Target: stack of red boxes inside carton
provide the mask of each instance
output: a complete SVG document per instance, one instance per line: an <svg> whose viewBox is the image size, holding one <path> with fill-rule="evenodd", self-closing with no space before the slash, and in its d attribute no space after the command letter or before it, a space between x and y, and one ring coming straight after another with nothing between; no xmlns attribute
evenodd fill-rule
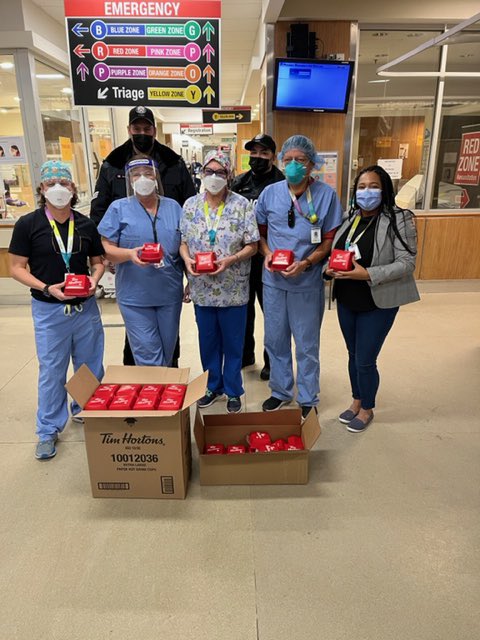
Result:
<svg viewBox="0 0 480 640"><path fill-rule="evenodd" d="M291 265L294 261L294 255L293 251L288 250L284 250L277 249L273 253L272 259L270 265L271 269L277 271L282 271Z"/></svg>
<svg viewBox="0 0 480 640"><path fill-rule="evenodd" d="M215 252L199 252L195 254L195 271L198 273L211 273L217 270L216 262L217 258Z"/></svg>
<svg viewBox="0 0 480 640"><path fill-rule="evenodd" d="M182 408L187 385L179 384L100 384L85 406L84 410L143 410L147 411L156 410L178 411Z"/></svg>
<svg viewBox="0 0 480 640"><path fill-rule="evenodd" d="M68 273L65 279L64 294L65 296L82 297L88 297L91 286L90 280L87 275L77 275Z"/></svg>
<svg viewBox="0 0 480 640"><path fill-rule="evenodd" d="M142 248L140 255L140 259L144 262L155 264L160 264L163 258L163 251L161 245L157 243L145 243Z"/></svg>
<svg viewBox="0 0 480 640"><path fill-rule="evenodd" d="M258 431L249 433L246 438L247 443L226 446L220 443L216 444L207 444L205 447L205 454L211 455L257 453L270 453L282 451L293 451L304 450L303 442L301 437L297 435L288 436L287 440L279 439L272 442L271 438L268 432Z"/></svg>

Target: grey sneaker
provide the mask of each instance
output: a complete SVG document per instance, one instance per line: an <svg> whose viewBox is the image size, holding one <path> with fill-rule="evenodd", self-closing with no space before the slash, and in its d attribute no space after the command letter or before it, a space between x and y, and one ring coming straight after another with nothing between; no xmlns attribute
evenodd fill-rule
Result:
<svg viewBox="0 0 480 640"><path fill-rule="evenodd" d="M242 407L240 398L238 397L229 397L227 401L227 412L230 413L236 413L240 412Z"/></svg>
<svg viewBox="0 0 480 640"><path fill-rule="evenodd" d="M40 460L52 458L56 455L56 450L55 443L56 439L51 439L47 440L38 442L36 446L35 457Z"/></svg>
<svg viewBox="0 0 480 640"><path fill-rule="evenodd" d="M203 397L198 400L197 405L200 408L205 408L211 405L216 401L223 398L223 393L219 394L211 391L207 389L206 393Z"/></svg>

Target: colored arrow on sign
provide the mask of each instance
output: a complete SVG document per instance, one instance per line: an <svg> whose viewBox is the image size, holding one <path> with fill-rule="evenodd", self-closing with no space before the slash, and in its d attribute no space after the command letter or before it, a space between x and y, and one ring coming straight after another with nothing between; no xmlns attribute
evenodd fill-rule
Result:
<svg viewBox="0 0 480 640"><path fill-rule="evenodd" d="M207 104L211 104L212 98L216 95L213 89L209 86L207 86L203 93L203 96L206 97L207 103Z"/></svg>
<svg viewBox="0 0 480 640"><path fill-rule="evenodd" d="M103 87L105 88L99 88L97 92L97 98L101 100L103 100L107 98L108 93L109 89L108 87Z"/></svg>
<svg viewBox="0 0 480 640"><path fill-rule="evenodd" d="M83 48L81 44L78 44L73 50L73 51L78 57L83 58L85 57L84 54L89 53L90 53L91 50L86 48Z"/></svg>
<svg viewBox="0 0 480 640"><path fill-rule="evenodd" d="M211 59L211 56L215 56L215 51L212 46L208 43L207 44L203 49L202 52L205 57L206 57L207 63L210 63Z"/></svg>
<svg viewBox="0 0 480 640"><path fill-rule="evenodd" d="M86 27L82 27L82 23L77 23L72 27L71 31L76 35L83 38L83 34L85 31L85 33L89 31L90 30Z"/></svg>
<svg viewBox="0 0 480 640"><path fill-rule="evenodd" d="M461 208L466 208L468 204L470 201L469 195L466 189L462 189L462 192L460 198L460 202Z"/></svg>
<svg viewBox="0 0 480 640"><path fill-rule="evenodd" d="M206 36L207 43L208 42L210 42L212 34L216 33L215 32L215 29L211 23L209 22L208 22L203 26L202 31Z"/></svg>
<svg viewBox="0 0 480 640"><path fill-rule="evenodd" d="M87 74L88 76L90 72L87 66L82 62L81 62L77 68L76 70L76 74L81 76L81 80L85 82L86 76Z"/></svg>
<svg viewBox="0 0 480 640"><path fill-rule="evenodd" d="M203 71L203 76L206 76L207 78L207 84L211 84L211 81L212 77L215 77L215 72L213 68L208 64Z"/></svg>

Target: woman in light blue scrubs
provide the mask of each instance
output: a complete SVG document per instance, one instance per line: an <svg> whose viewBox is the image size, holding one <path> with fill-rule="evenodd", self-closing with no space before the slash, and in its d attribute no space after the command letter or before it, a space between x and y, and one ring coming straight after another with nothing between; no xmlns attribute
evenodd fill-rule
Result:
<svg viewBox="0 0 480 640"><path fill-rule="evenodd" d="M264 294L265 347L270 358L271 366L270 382L271 396L262 405L263 411L274 411L291 402L294 396L294 382L291 340L293 335L295 345L297 368L297 401L301 408L303 419L318 403L320 366L319 359L320 328L324 309L322 266L330 252L333 236L342 219L342 209L335 191L325 183L313 180L310 175L317 161L314 143L306 136L296 135L284 141L280 157L285 167L286 180L266 187L260 196L256 206L256 215L261 237L260 250L265 257L263 276ZM294 263L282 271L271 271L272 253L278 249L294 251Z"/></svg>
<svg viewBox="0 0 480 640"><path fill-rule="evenodd" d="M116 273L117 301L124 320L135 363L146 366L170 366L178 334L183 295L183 263L179 255L180 239L179 225L182 212L180 205L174 200L163 196L163 192L156 162L147 156L136 156L126 165L127 197L113 202L108 209L98 228L101 235L107 259L118 265ZM161 266L144 262L139 258L143 243L159 243L164 251Z"/></svg>

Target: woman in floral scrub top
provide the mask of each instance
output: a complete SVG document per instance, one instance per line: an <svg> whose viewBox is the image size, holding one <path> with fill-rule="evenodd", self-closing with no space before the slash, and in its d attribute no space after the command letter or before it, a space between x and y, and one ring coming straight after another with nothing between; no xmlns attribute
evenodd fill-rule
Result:
<svg viewBox="0 0 480 640"><path fill-rule="evenodd" d="M230 191L228 186L231 175L230 159L221 152L212 151L206 156L203 168L203 180L205 192L192 197L185 202L180 227L182 238L180 253L186 266L191 298L195 307L195 314L198 327L200 352L203 369L209 371L208 388L205 396L197 403L202 409L227 394L227 412L234 413L241 411L241 397L244 392L241 375L242 357L249 289L250 258L256 253L259 233L251 203L243 197ZM214 252L216 256L216 271L206 274L198 274L195 269L195 255L200 252Z"/></svg>

